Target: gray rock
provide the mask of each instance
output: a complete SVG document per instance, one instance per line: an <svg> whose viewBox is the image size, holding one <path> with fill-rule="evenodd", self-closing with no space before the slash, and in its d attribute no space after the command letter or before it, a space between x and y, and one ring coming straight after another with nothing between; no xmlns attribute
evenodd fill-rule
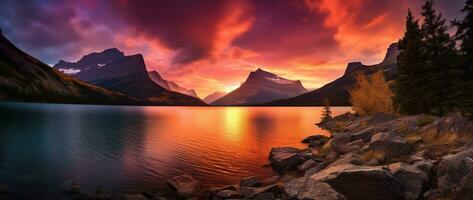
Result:
<svg viewBox="0 0 473 200"><path fill-rule="evenodd" d="M254 176L250 176L252 177L248 177L241 179L240 183L240 187L245 187L245 186L249 187L253 187L258 186L262 183L260 181L257 177Z"/></svg>
<svg viewBox="0 0 473 200"><path fill-rule="evenodd" d="M421 195L422 190L424 186L428 181L428 175L423 171L414 165L410 165L403 163L394 163L389 165L389 169L391 172L395 181L401 184L402 188L402 195L404 199L418 199Z"/></svg>
<svg viewBox="0 0 473 200"><path fill-rule="evenodd" d="M336 161L332 162L329 166L330 167L338 165L350 164L357 165L362 165L363 163L357 154L353 153L348 153L344 155L339 157Z"/></svg>
<svg viewBox="0 0 473 200"><path fill-rule="evenodd" d="M240 195L244 197L245 198L253 198L259 194L268 192L272 193L276 196L280 196L282 192L281 188L276 184L272 184L274 185L270 185L263 187L258 188L252 187L242 187L240 190Z"/></svg>
<svg viewBox="0 0 473 200"><path fill-rule="evenodd" d="M374 135L373 135L370 142L370 147L369 145L370 150L382 152L387 156L390 157L395 157L409 153L411 150L410 146L404 138L392 132L381 132Z"/></svg>
<svg viewBox="0 0 473 200"><path fill-rule="evenodd" d="M182 174L184 175L176 176L166 180L167 183L171 186L177 191L177 195L184 198L197 196L201 188L201 187L200 183L191 176L187 174Z"/></svg>
<svg viewBox="0 0 473 200"><path fill-rule="evenodd" d="M208 191L212 197L213 196L216 195L219 191L224 190L231 190L236 191L240 189L239 185L228 185L230 186L214 187L210 187L208 190Z"/></svg>
<svg viewBox="0 0 473 200"><path fill-rule="evenodd" d="M325 168L330 164L326 162L322 162L315 165L315 166L310 168L305 171L304 175L306 176L310 176L314 174L319 172Z"/></svg>
<svg viewBox="0 0 473 200"><path fill-rule="evenodd" d="M326 136L322 135L313 135L311 136L310 136L301 141L301 143L307 143L311 147L319 146L325 144L330 138Z"/></svg>
<svg viewBox="0 0 473 200"><path fill-rule="evenodd" d="M434 165L434 161L430 160L419 160L421 161L417 161L412 164L418 168L418 169L422 170L425 174L429 175L431 172Z"/></svg>
<svg viewBox="0 0 473 200"><path fill-rule="evenodd" d="M473 199L473 149L472 149L455 154L445 156L439 165L437 171L438 187L440 194L448 196L453 198Z"/></svg>
<svg viewBox="0 0 473 200"><path fill-rule="evenodd" d="M371 137L378 131L376 129L372 127L368 127L368 128L362 130L351 134L352 140L358 140L360 139L364 141L370 141Z"/></svg>
<svg viewBox="0 0 473 200"><path fill-rule="evenodd" d="M325 140L326 143L330 138L324 135L312 135L308 137L307 137L300 142L303 143L309 143L310 141L314 141Z"/></svg>
<svg viewBox="0 0 473 200"><path fill-rule="evenodd" d="M321 182L309 177L304 177L300 178L297 178L285 183L284 184L284 193L288 199L319 200L347 200L344 196L336 191L329 185L327 183Z"/></svg>
<svg viewBox="0 0 473 200"><path fill-rule="evenodd" d="M394 180L389 170L381 166L359 166L348 164L338 165L329 167L311 176L315 180L327 183L334 189L345 196L348 199L358 199L362 200L379 199L388 200L401 198L400 193L402 188L401 185Z"/></svg>
<svg viewBox="0 0 473 200"><path fill-rule="evenodd" d="M227 199L235 198L239 198L240 197L240 193L238 191L230 190L222 190L218 192L217 192L216 196L220 198Z"/></svg>
<svg viewBox="0 0 473 200"><path fill-rule="evenodd" d="M252 199L254 200L277 200L277 199L273 193L269 192L264 192L266 193L261 193L257 195Z"/></svg>
<svg viewBox="0 0 473 200"><path fill-rule="evenodd" d="M281 147L277 148L272 148L269 157L270 163L271 161L271 167L276 170L293 169L297 167L300 164L305 161L304 156L300 154L300 150L295 148L287 147Z"/></svg>
<svg viewBox="0 0 473 200"><path fill-rule="evenodd" d="M351 151L351 148L346 145L351 142L351 135L348 133L338 133L340 134L336 134L329 142L329 143L333 148L336 152L342 153L346 153Z"/></svg>
<svg viewBox="0 0 473 200"><path fill-rule="evenodd" d="M304 172L304 171L317 165L317 164L314 160L310 159L306 161L301 165L299 167L298 165L297 170L300 172Z"/></svg>

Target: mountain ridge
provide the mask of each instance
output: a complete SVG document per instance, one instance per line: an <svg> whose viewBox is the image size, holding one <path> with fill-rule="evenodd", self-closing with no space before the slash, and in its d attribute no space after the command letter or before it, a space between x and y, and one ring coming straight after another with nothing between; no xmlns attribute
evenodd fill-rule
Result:
<svg viewBox="0 0 473 200"><path fill-rule="evenodd" d="M149 71L148 73L151 79L152 80L157 84L166 89L170 91L178 92L179 93L194 97L199 98L195 90L191 89L187 89L180 86L176 83L172 81L167 80L161 77L161 76L157 71L153 70L154 71Z"/></svg>
<svg viewBox="0 0 473 200"><path fill-rule="evenodd" d="M61 103L101 104L133 105L144 104L141 100L134 98L96 86L66 75L54 69L28 54L19 49L2 34L0 33L0 100L11 101L34 102Z"/></svg>
<svg viewBox="0 0 473 200"><path fill-rule="evenodd" d="M250 105L262 103L269 102L273 100L286 98L294 96L298 96L297 95L307 91L299 80L295 81L284 78L272 73L265 71L260 68L250 73L247 79L238 88L212 103L212 105Z"/></svg>
<svg viewBox="0 0 473 200"><path fill-rule="evenodd" d="M75 71L71 75L79 79L92 84L148 101L155 105L206 105L203 101L197 98L171 91L155 83L150 77L147 71L143 55L139 54L125 56L122 52L115 48L111 48L98 53L96 52L84 56L77 62L60 62L53 67L63 70ZM69 67L67 64L71 64Z"/></svg>
<svg viewBox="0 0 473 200"><path fill-rule="evenodd" d="M208 104L210 104L214 102L227 94L228 93L222 92L217 91L215 92L214 92L208 95L204 98L202 100Z"/></svg>
<svg viewBox="0 0 473 200"><path fill-rule="evenodd" d="M370 75L378 71L382 70L387 81L393 80L397 70L397 56L399 52L397 43L392 43L389 47L385 56L381 63L374 65L364 65L360 62L353 62L349 63L343 75L337 79L327 84L320 88L310 92L305 93L295 97L274 101L262 104L260 105L273 106L324 106L323 99L325 98L329 99L332 106L351 106L349 99L349 94L348 90L356 85L355 75L358 73L362 73L366 75Z"/></svg>

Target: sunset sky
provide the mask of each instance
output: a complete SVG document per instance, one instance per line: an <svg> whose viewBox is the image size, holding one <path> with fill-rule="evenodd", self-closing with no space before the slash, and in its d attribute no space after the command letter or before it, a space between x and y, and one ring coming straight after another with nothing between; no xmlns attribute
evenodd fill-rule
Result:
<svg viewBox="0 0 473 200"><path fill-rule="evenodd" d="M317 88L342 75L347 63L351 61L361 61L366 64L374 64L381 61L388 46L402 37L405 15L408 8L412 8L417 17L423 0L250 0L100 0L1 0L0 5L0 27L5 35L23 50L51 65L55 64L59 60L76 61L86 54L115 46L128 55L140 53L144 55L148 70L158 70L164 78L174 81L184 87L195 89L201 98L214 91L227 91L236 87L245 79L249 72L259 67L287 78L301 80L306 88ZM458 17L464 0L437 0L436 6L449 20Z"/></svg>

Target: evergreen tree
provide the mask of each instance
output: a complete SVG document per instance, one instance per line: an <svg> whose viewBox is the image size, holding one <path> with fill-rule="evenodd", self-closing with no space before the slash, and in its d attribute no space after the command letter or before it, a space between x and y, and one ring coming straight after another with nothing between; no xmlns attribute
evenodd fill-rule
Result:
<svg viewBox="0 0 473 200"><path fill-rule="evenodd" d="M408 114L418 114L428 112L429 108L429 103L425 96L425 92L420 86L427 84L428 74L424 73L424 58L421 50L423 46L422 38L422 32L419 26L418 19L415 19L410 9L409 8L406 20L406 29L403 37L399 42L398 70L397 76L394 85L395 92L394 101L397 108L401 113Z"/></svg>
<svg viewBox="0 0 473 200"><path fill-rule="evenodd" d="M459 83L459 88L460 94L458 98L460 100L459 105L461 109L471 117L473 117L473 0L467 0L465 6L462 11L465 15L463 19L459 21L455 20L453 23L457 28L457 32L454 38L459 41L460 47L459 53L460 55L459 62L458 62L460 82Z"/></svg>
<svg viewBox="0 0 473 200"><path fill-rule="evenodd" d="M423 9L422 14L424 20L422 24L423 42L422 54L425 59L425 71L422 73L427 73L428 77L425 85L420 86L425 92L425 97L430 101L427 105L429 109L428 113L438 115L443 115L452 108L454 104L452 95L455 91L454 82L454 75L456 55L455 42L450 36L447 31L448 29L445 24L445 19L443 18L441 13L437 13L433 7L434 5L433 0L426 0L426 2L422 8Z"/></svg>
<svg viewBox="0 0 473 200"><path fill-rule="evenodd" d="M321 122L325 122L331 120L332 120L332 118L331 114L332 114L330 106L330 101L326 98L323 99L324 107L322 111L322 115Z"/></svg>

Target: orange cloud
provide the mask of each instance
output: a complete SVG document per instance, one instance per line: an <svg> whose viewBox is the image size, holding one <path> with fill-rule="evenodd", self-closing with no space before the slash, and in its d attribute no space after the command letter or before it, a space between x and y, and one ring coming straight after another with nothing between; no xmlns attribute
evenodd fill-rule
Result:
<svg viewBox="0 0 473 200"><path fill-rule="evenodd" d="M389 44L397 41L402 34L405 14L408 8L406 0L392 1L362 0L306 0L306 3L316 12L322 12L328 14L324 22L327 27L337 28L334 37L339 43L339 48L346 56L350 56L354 59L360 59L368 63L374 63L379 61L379 58L383 56L386 48Z"/></svg>

